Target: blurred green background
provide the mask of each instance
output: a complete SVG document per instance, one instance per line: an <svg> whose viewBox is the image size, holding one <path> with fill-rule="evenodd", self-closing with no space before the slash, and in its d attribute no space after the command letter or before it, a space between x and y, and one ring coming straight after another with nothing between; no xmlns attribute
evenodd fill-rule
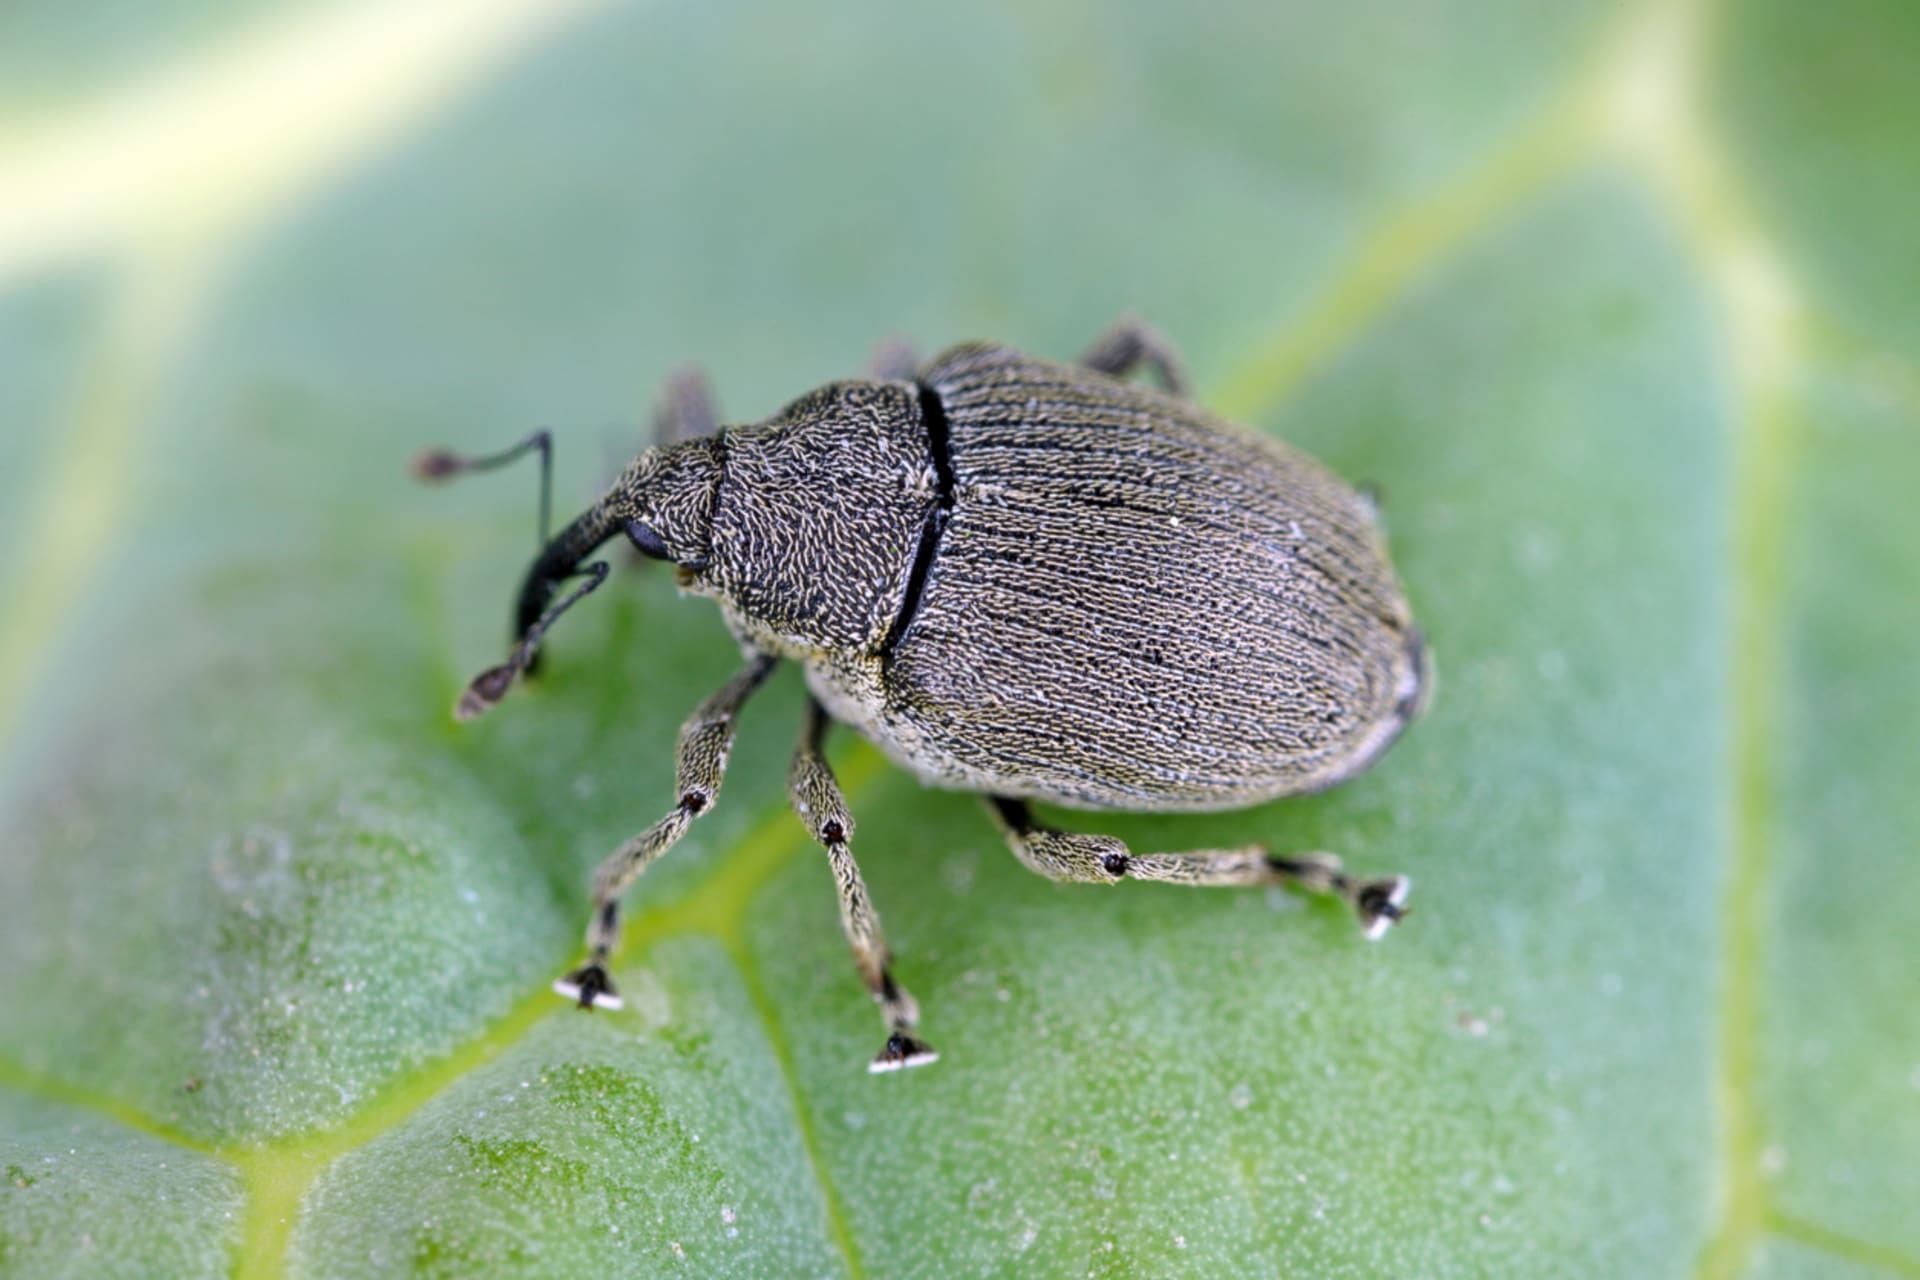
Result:
<svg viewBox="0 0 1920 1280"><path fill-rule="evenodd" d="M1920 717L1920 253L1915 252L1920 9L1904 4L1369 0L1358 4L376 3L76 5L10 0L0 30L0 1275L175 1275L1920 1276L1920 1014L1916 1014L1914 724ZM553 425L563 508L583 503L642 439L654 389L682 361L705 365L733 422L860 367L877 340L998 338L1064 358L1129 309L1182 344L1207 402L1383 487L1396 558L1442 668L1435 709L1375 771L1332 794L1231 815L1088 819L1145 849L1262 840L1413 875L1417 915L1371 948L1337 906L1276 894L1055 887L1019 869L968 797L926 792L844 733L832 751L861 825L856 848L942 1062L898 1077L865 1075L876 1020L848 964L826 866L782 804L800 685L791 670L747 710L722 801L633 892L622 1015L582 1017L545 992L576 952L591 866L670 803L673 728L737 661L714 609L637 570L572 615L550 646L550 677L470 727L447 716L464 678L497 658L534 518L531 471L434 492L409 485L405 463L425 443L484 449Z"/></svg>

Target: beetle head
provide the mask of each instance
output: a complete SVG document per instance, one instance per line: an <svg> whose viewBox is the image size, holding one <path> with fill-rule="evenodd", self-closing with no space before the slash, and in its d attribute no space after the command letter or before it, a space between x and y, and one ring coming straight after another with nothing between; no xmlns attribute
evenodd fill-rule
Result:
<svg viewBox="0 0 1920 1280"><path fill-rule="evenodd" d="M617 483L598 501L546 543L525 574L517 604L515 634L527 651L513 670L533 670L537 665L537 632L560 586L569 579L596 568L584 563L596 548L624 532L646 556L677 562L687 572L705 564L719 468L717 439L699 439L649 449L631 462Z"/></svg>
<svg viewBox="0 0 1920 1280"><path fill-rule="evenodd" d="M684 577L704 567L708 558L722 447L718 436L661 445L638 456L611 490L546 542L524 574L516 605L514 650L507 661L483 672L471 682L455 708L460 719L472 718L497 703L520 674L537 669L540 639L561 614L607 579L608 567L604 561L587 562L594 550L624 532L646 556L677 562ZM502 453L467 456L436 448L417 458L413 470L423 479L438 481L467 472L492 470L536 450L542 458L541 526L544 538L550 494L550 435L543 429ZM560 587L575 577L588 580L556 602Z"/></svg>
<svg viewBox="0 0 1920 1280"><path fill-rule="evenodd" d="M606 495L549 541L527 570L519 597L516 635L526 637L548 606L561 583L581 572L582 563L600 545L624 531L642 553L654 559L671 560L689 572L704 565L708 552L713 507L719 473L718 438L703 438L653 448L637 456Z"/></svg>
<svg viewBox="0 0 1920 1280"><path fill-rule="evenodd" d="M643 554L655 559L671 561L689 572L704 568L710 556L712 519L720 472L720 437L707 437L659 446L642 453L629 466L604 501L611 515Z"/></svg>

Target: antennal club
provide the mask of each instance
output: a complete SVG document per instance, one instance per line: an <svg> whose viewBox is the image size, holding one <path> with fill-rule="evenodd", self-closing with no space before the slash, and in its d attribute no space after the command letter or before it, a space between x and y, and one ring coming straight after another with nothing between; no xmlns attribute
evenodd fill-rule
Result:
<svg viewBox="0 0 1920 1280"><path fill-rule="evenodd" d="M558 539L550 539L552 448L551 432L542 428L505 450L485 455L464 455L436 447L418 455L411 466L415 476L424 481L441 482L462 474L498 469L535 450L540 456L539 552L528 571L521 590L516 619L516 642L508 660L481 673L471 681L456 703L455 716L468 721L494 706L506 693L517 677L537 669L540 643L547 629L569 608L604 583L609 571L606 562L580 563L588 553L621 529L602 500L568 527ZM550 606L548 601L560 583L585 575L590 579Z"/></svg>
<svg viewBox="0 0 1920 1280"><path fill-rule="evenodd" d="M602 585L608 576L609 567L606 561L595 561L584 566L576 572L590 576L589 580L573 590L540 615L514 648L507 662L487 669L473 679L457 701L454 715L461 721L472 720L492 707L504 696L516 677L526 670L535 657L539 643L547 629L570 607Z"/></svg>
<svg viewBox="0 0 1920 1280"><path fill-rule="evenodd" d="M551 432L543 428L505 450L488 455L461 455L442 448L427 449L415 458L412 469L417 479L432 483L441 483L463 474L493 470L512 463L529 452L538 450L541 462L541 476L538 541L543 546L550 537L552 446Z"/></svg>

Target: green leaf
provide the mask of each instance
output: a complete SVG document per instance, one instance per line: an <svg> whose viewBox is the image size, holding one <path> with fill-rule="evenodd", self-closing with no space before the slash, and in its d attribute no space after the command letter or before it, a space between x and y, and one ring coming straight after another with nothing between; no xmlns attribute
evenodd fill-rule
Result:
<svg viewBox="0 0 1920 1280"><path fill-rule="evenodd" d="M296 6L269 18L162 18L89 61L52 11L15 19L0 48L45 50L47 72L0 104L0 664L0 1270L54 1273L933 1275L1920 1275L1920 1025L1910 1011L1912 640L1920 625L1920 391L1901 133L1917 94L1899 51L1904 9L1848 25L1773 3L1715 9L1378 3L1361 6L633 7ZM800 683L789 670L748 707L719 804L631 893L620 1014L580 1015L545 990L576 957L593 866L671 802L674 729L740 662L713 609L635 566L566 620L543 678L469 726L447 714L466 677L501 656L511 591L532 544L532 469L429 492L405 475L420 446L488 447L555 425L563 506L585 501L644 436L648 397L678 362L703 361L733 422L858 367L879 337L1001 338L1066 357L1127 309L1181 340L1209 403L1382 488L1396 562L1440 659L1434 710L1373 772L1326 795L1208 816L1049 815L1151 850L1265 841L1415 878L1415 917L1375 948L1337 907L1280 893L1052 886L1019 868L971 797L926 791L843 731L831 752L860 824L855 847L940 1063L894 1077L865 1074L881 1026L848 961L826 863L784 806Z"/></svg>
<svg viewBox="0 0 1920 1280"><path fill-rule="evenodd" d="M1819 309L1808 365L1779 405L1782 526L1770 533L1778 576L1781 681L1770 787L1755 789L1772 837L1757 851L1766 888L1764 970L1754 1121L1773 1206L1790 1231L1818 1239L1830 1234L1883 1247L1864 1258L1920 1275L1920 1224L1904 1208L1920 1200L1920 1024L1909 999L1916 952L1906 909L1920 884L1910 851L1920 809L1909 775L1915 724L1920 724L1920 676L1911 657L1920 626L1920 516L1910 485L1920 466L1920 277L1901 210L1920 196L1914 167L1897 161L1896 124L1920 110L1920 87L1899 65L1920 36L1920 15L1906 5L1878 5L1872 21L1825 28L1790 4L1757 5L1752 26L1731 42L1726 100L1735 138ZM1776 92L1786 76L1803 87L1791 95Z"/></svg>
<svg viewBox="0 0 1920 1280"><path fill-rule="evenodd" d="M0 1095L0 1270L11 1276L95 1276L119 1274L216 1275L227 1260L245 1210L245 1193L239 1173L214 1155L187 1150L109 1117L47 1099Z"/></svg>

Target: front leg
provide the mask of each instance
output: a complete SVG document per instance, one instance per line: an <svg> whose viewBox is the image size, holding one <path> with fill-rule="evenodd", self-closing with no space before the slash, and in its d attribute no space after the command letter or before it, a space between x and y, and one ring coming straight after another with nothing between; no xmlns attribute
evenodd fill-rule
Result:
<svg viewBox="0 0 1920 1280"><path fill-rule="evenodd" d="M652 442L655 447L670 445L715 434L720 428L720 420L710 387L703 373L695 366L688 365L677 368L669 375L656 404L653 417Z"/></svg>
<svg viewBox="0 0 1920 1280"><path fill-rule="evenodd" d="M586 1008L621 1008L621 1003L605 967L619 939L619 896L650 864L683 836L692 820L710 808L722 783L738 710L762 684L779 659L765 654L754 657L747 667L697 708L680 729L676 748L678 802L669 813L646 830L628 840L601 864L594 878L594 901L586 936L590 956L586 964L553 984L554 991Z"/></svg>
<svg viewBox="0 0 1920 1280"><path fill-rule="evenodd" d="M1287 884L1340 897L1352 906L1368 939L1378 939L1407 913L1403 904L1411 884L1404 875L1362 879L1348 876L1337 857L1320 851L1288 857L1270 854L1263 846L1251 845L1236 849L1136 855L1121 841L1111 836L1062 832L1037 822L1025 800L987 796L986 804L1017 857L1029 868L1054 880L1109 884L1125 879L1153 880L1200 886L1243 886Z"/></svg>
<svg viewBox="0 0 1920 1280"><path fill-rule="evenodd" d="M889 1039L868 1066L873 1073L929 1064L937 1059L937 1052L911 1034L918 1022L917 1003L892 977L888 969L891 959L878 916L848 844L854 823L841 792L821 750L828 719L818 701L810 698L805 720L789 773L789 797L794 809L815 839L826 849L838 892L843 926L861 976L882 1009Z"/></svg>
<svg viewBox="0 0 1920 1280"><path fill-rule="evenodd" d="M895 335L882 340L875 348L870 357L866 372L866 377L879 381L911 381L915 378L920 362L916 347L905 338Z"/></svg>

